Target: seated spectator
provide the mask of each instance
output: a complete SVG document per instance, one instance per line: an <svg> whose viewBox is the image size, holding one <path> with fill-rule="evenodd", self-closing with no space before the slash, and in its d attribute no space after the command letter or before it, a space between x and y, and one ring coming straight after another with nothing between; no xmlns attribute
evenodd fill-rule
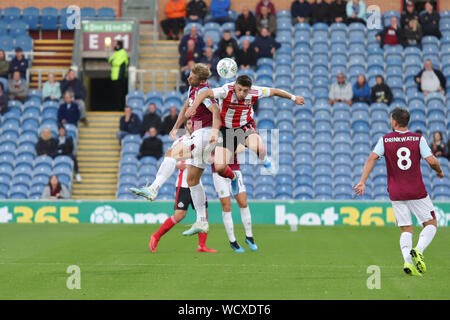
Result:
<svg viewBox="0 0 450 320"><path fill-rule="evenodd" d="M205 48L210 48L214 51L213 52L217 50L218 48L217 44L215 44L213 39L211 37L207 37L205 43Z"/></svg>
<svg viewBox="0 0 450 320"><path fill-rule="evenodd" d="M446 78L440 70L433 68L432 60L426 60L425 63L424 68L416 75L415 79L418 84L418 90L422 92L426 95L431 92L439 92L444 95L445 95L446 82Z"/></svg>
<svg viewBox="0 0 450 320"><path fill-rule="evenodd" d="M291 5L291 10L292 24L294 25L297 23L308 23L310 22L311 12L311 6L307 0L295 0Z"/></svg>
<svg viewBox="0 0 450 320"><path fill-rule="evenodd" d="M255 36L256 34L257 29L256 26L256 19L252 12L247 8L244 8L242 12L238 17L235 24L235 33L237 37L239 37L245 35L250 36L248 35Z"/></svg>
<svg viewBox="0 0 450 320"><path fill-rule="evenodd" d="M157 159L161 158L161 157L163 153L163 144L161 140L157 136L157 130L153 127L151 127L144 135L142 143L140 147L139 154L136 158L141 159L142 157L149 156L153 157Z"/></svg>
<svg viewBox="0 0 450 320"><path fill-rule="evenodd" d="M257 57L255 49L251 44L249 40L245 39L242 43L242 49L240 49L237 55L237 63L240 69L249 69L256 66L257 61Z"/></svg>
<svg viewBox="0 0 450 320"><path fill-rule="evenodd" d="M220 24L233 21L229 14L230 6L230 0L212 0L210 4L210 14L211 18L206 20L209 22L216 22Z"/></svg>
<svg viewBox="0 0 450 320"><path fill-rule="evenodd" d="M178 117L178 111L176 107L173 106L170 108L169 115L164 118L161 131L161 135L164 135L169 134L176 122Z"/></svg>
<svg viewBox="0 0 450 320"><path fill-rule="evenodd" d="M78 126L78 122L80 119L80 112L78 104L73 100L73 94L69 91L67 91L64 95L64 103L60 104L58 111L58 122L64 125L64 124L68 123L73 125Z"/></svg>
<svg viewBox="0 0 450 320"><path fill-rule="evenodd" d="M220 59L224 58L226 54L226 47L231 44L233 46L234 52L237 52L239 48L237 41L233 38L232 39L231 31L227 30L223 32L223 36L221 40L218 45L218 48L216 54Z"/></svg>
<svg viewBox="0 0 450 320"><path fill-rule="evenodd" d="M70 194L66 186L60 183L56 175L52 175L49 179L49 180L48 184L44 187L42 194L42 199L52 200L63 199L70 199Z"/></svg>
<svg viewBox="0 0 450 320"><path fill-rule="evenodd" d="M443 137L441 132L437 131L433 133L433 141L431 147L432 151L434 156L439 157L447 157L446 143L443 141Z"/></svg>
<svg viewBox="0 0 450 320"><path fill-rule="evenodd" d="M0 50L0 77L5 78L7 79L9 74L10 69L10 65L8 61L7 62L5 58L5 54L4 50Z"/></svg>
<svg viewBox="0 0 450 320"><path fill-rule="evenodd" d="M274 4L269 0L260 0L256 7L255 14L257 16L261 15L262 7L267 7L272 15L275 16L276 16L276 12Z"/></svg>
<svg viewBox="0 0 450 320"><path fill-rule="evenodd" d="M24 56L22 48L16 46L15 50L16 56L11 60L10 65L10 73L12 74L16 71L20 71L20 76L22 79L26 79L26 71L28 67L28 61Z"/></svg>
<svg viewBox="0 0 450 320"><path fill-rule="evenodd" d="M405 29L406 29L409 24L410 21L413 20L419 21L419 16L417 12L415 11L414 4L412 1L407 1L406 4L406 8L403 12L401 16L401 27Z"/></svg>
<svg viewBox="0 0 450 320"><path fill-rule="evenodd" d="M149 106L149 111L146 115L145 113L141 126L141 136L142 136L152 127L156 128L157 132L161 130L162 122L161 118L156 112L156 106L154 103L150 103Z"/></svg>
<svg viewBox="0 0 450 320"><path fill-rule="evenodd" d="M187 66L190 61L199 62L202 56L201 51L198 51L195 47L195 42L192 40L188 40L187 45L187 49L181 53L179 60L179 64L182 72L189 67L187 67Z"/></svg>
<svg viewBox="0 0 450 320"><path fill-rule="evenodd" d="M311 18L310 23L313 24L318 22L329 23L330 14L329 7L328 3L327 3L323 0L315 0L311 7Z"/></svg>
<svg viewBox="0 0 450 320"><path fill-rule="evenodd" d="M345 1L343 0L334 0L330 5L331 19L330 23L346 23L347 16L346 13L346 9L347 5Z"/></svg>
<svg viewBox="0 0 450 320"><path fill-rule="evenodd" d="M391 19L390 26L387 26L381 31L376 35L376 39L380 42L380 47L383 48L385 44L394 46L399 44L403 46L405 45L405 38L403 29L400 28L397 17L392 17Z"/></svg>
<svg viewBox="0 0 450 320"><path fill-rule="evenodd" d="M58 101L61 97L60 83L56 81L55 82L55 78L54 73L49 73L48 76L48 81L45 82L43 86L43 92L42 94L44 101L54 101L54 100Z"/></svg>
<svg viewBox="0 0 450 320"><path fill-rule="evenodd" d="M190 28L189 34L184 35L179 44L178 50L180 54L183 54L186 50L187 52L187 44L189 40L190 40L194 41L195 47L195 51L200 52L202 51L205 45L203 39L198 33L197 27L194 25Z"/></svg>
<svg viewBox="0 0 450 320"><path fill-rule="evenodd" d="M204 54L201 60L201 62L207 65L210 69L212 75L210 76L213 77L217 81L219 77L217 71L217 63L219 62L219 58L218 57L214 55L212 48L206 47L204 51Z"/></svg>
<svg viewBox="0 0 450 320"><path fill-rule="evenodd" d="M277 42L274 38L271 37L269 32L266 28L262 28L261 32L261 36L256 37L255 42L254 40L253 45L257 54L258 58L265 57L272 58L275 53L277 49L281 47L281 44Z"/></svg>
<svg viewBox="0 0 450 320"><path fill-rule="evenodd" d="M417 20L412 19L414 20L409 20L408 24L404 29L405 42L405 46L414 46L420 48L421 48L422 32L421 27Z"/></svg>
<svg viewBox="0 0 450 320"><path fill-rule="evenodd" d="M389 105L392 102L393 96L392 92L389 86L387 86L384 82L384 78L380 75L379 74L376 78L376 83L374 87L372 87L371 92L371 99L372 103L384 103Z"/></svg>
<svg viewBox="0 0 450 320"><path fill-rule="evenodd" d="M360 74L362 75L359 75L355 84L354 84L352 89L353 93L353 97L352 101L355 102L361 102L370 103L370 98L371 94L370 93L370 89L366 79L364 75Z"/></svg>
<svg viewBox="0 0 450 320"><path fill-rule="evenodd" d="M423 132L422 131L418 129L418 130L415 131L415 133L420 135L421 137L423 134Z"/></svg>
<svg viewBox="0 0 450 320"><path fill-rule="evenodd" d="M81 121L86 125L88 124L86 116L86 107L85 102L87 94L86 88L81 80L78 78L76 76L75 70L69 69L65 77L60 83L61 93L63 97L67 91L71 91L74 99L79 108Z"/></svg>
<svg viewBox="0 0 450 320"><path fill-rule="evenodd" d="M186 23L190 23L194 22L198 23L203 24L205 16L207 12L207 8L206 3L202 0L192 0L187 4L186 11L187 15L186 19Z"/></svg>
<svg viewBox="0 0 450 320"><path fill-rule="evenodd" d="M425 5L425 11L424 13L420 15L420 23L422 27L423 35L424 36L434 36L438 38L442 38L442 35L439 28L439 22L440 18L439 14L435 11L431 3L427 2Z"/></svg>
<svg viewBox="0 0 450 320"><path fill-rule="evenodd" d="M8 97L6 93L4 92L3 83L0 82L0 114L3 115L9 110L8 105Z"/></svg>
<svg viewBox="0 0 450 320"><path fill-rule="evenodd" d="M117 136L120 142L127 134L139 134L140 132L141 126L141 122L139 118L136 114L132 112L132 108L130 106L126 106L124 110L124 114L120 119L120 123L119 130L120 130L117 134Z"/></svg>
<svg viewBox="0 0 450 320"><path fill-rule="evenodd" d="M366 5L363 0L349 0L346 5L346 9L347 23L350 24L356 22L363 23L365 26L366 22Z"/></svg>
<svg viewBox="0 0 450 320"><path fill-rule="evenodd" d="M263 6L262 8L261 6L261 14L257 16L256 20L257 30L259 35L261 35L261 31L264 27L268 30L270 35L274 38L275 38L277 25L275 16L270 13L268 7Z"/></svg>
<svg viewBox="0 0 450 320"><path fill-rule="evenodd" d="M179 40L179 32L183 29L185 25L186 11L186 3L182 0L169 0L165 8L165 11L167 18L163 20L161 20L160 24L163 31L167 36L169 40Z"/></svg>
<svg viewBox="0 0 450 320"><path fill-rule="evenodd" d="M19 71L15 71L13 74L13 78L9 80L8 81L8 90L9 100L18 100L22 102L25 102L27 98L28 92L28 85L25 80L21 78L20 73Z"/></svg>
<svg viewBox="0 0 450 320"><path fill-rule="evenodd" d="M78 163L77 159L74 154L74 146L73 139L72 137L68 137L67 134L65 127L62 125L60 125L58 130L57 151L57 155L62 155L70 157L73 160L74 164L74 170L76 177L77 182L81 183L82 179L82 178L80 174L79 173L78 167Z"/></svg>
<svg viewBox="0 0 450 320"><path fill-rule="evenodd" d="M52 138L52 133L50 129L45 127L42 131L41 135L38 140L35 147L37 156L48 156L54 158L57 154L58 141L54 138Z"/></svg>
<svg viewBox="0 0 450 320"><path fill-rule="evenodd" d="M348 104L351 106L352 104L353 92L351 84L347 82L344 74L343 73L339 73L337 77L337 82L332 85L330 89L329 96L329 103L332 107L336 102L343 102Z"/></svg>
<svg viewBox="0 0 450 320"><path fill-rule="evenodd" d="M224 58L228 58L236 61L237 59L237 52L235 52L233 47L230 43L226 48L225 54Z"/></svg>

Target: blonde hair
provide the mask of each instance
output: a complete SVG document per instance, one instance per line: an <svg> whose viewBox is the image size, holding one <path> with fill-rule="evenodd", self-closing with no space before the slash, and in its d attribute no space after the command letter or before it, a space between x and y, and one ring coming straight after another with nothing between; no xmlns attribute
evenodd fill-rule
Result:
<svg viewBox="0 0 450 320"><path fill-rule="evenodd" d="M418 27L418 21L415 19L413 19L409 22L412 22L412 29L415 33L417 31Z"/></svg>
<svg viewBox="0 0 450 320"><path fill-rule="evenodd" d="M191 71L198 77L200 81L204 81L208 79L211 75L211 72L209 68L206 64L202 63L196 63Z"/></svg>
<svg viewBox="0 0 450 320"><path fill-rule="evenodd" d="M48 128L44 128L41 133L41 135L42 139L46 141L52 138L52 133L50 129Z"/></svg>

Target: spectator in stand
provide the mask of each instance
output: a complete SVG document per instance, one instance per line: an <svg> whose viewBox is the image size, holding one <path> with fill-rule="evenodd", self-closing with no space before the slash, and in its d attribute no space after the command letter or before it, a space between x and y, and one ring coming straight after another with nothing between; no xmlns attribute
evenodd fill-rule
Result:
<svg viewBox="0 0 450 320"><path fill-rule="evenodd" d="M201 60L201 62L207 65L210 69L212 76L211 76L214 80L218 80L219 78L217 71L217 64L219 61L219 57L215 56L212 48L206 47L204 51L204 55Z"/></svg>
<svg viewBox="0 0 450 320"><path fill-rule="evenodd" d="M259 35L261 35L261 32L262 28L266 28L269 32L272 37L275 38L275 36L277 25L275 16L270 13L268 7L263 6L262 8L261 6L261 14L257 16L256 20L257 30Z"/></svg>
<svg viewBox="0 0 450 320"><path fill-rule="evenodd" d="M310 22L311 14L311 6L307 0L295 0L291 5L291 10L292 24L294 25L297 23L308 23Z"/></svg>
<svg viewBox="0 0 450 320"><path fill-rule="evenodd" d="M329 5L323 0L314 0L316 1L312 4L311 11L311 21L310 19L311 24L318 23L318 22L329 23L329 19L331 15Z"/></svg>
<svg viewBox="0 0 450 320"><path fill-rule="evenodd" d="M16 56L11 60L10 65L10 72L12 75L15 71L19 71L22 79L26 79L26 71L28 67L28 61L24 56L22 48L16 46L15 50Z"/></svg>
<svg viewBox="0 0 450 320"><path fill-rule="evenodd" d="M48 76L48 80L44 83L42 96L44 101L59 101L61 97L61 93L60 84L59 82L55 81L55 78L54 73L49 73Z"/></svg>
<svg viewBox="0 0 450 320"><path fill-rule="evenodd" d="M49 200L66 199L70 199L70 194L66 186L60 183L56 175L51 175L48 183L44 188L42 194L42 199Z"/></svg>
<svg viewBox="0 0 450 320"><path fill-rule="evenodd" d="M337 76L337 82L332 85L330 89L329 96L329 103L332 107L336 102L343 102L349 104L351 107L352 103L353 93L352 87L350 83L346 81L345 75L343 73L339 73Z"/></svg>
<svg viewBox="0 0 450 320"><path fill-rule="evenodd" d="M244 35L250 36L255 36L257 31L256 24L256 19L252 12L246 7L245 7L242 12L238 17L235 24L235 33L237 37L240 37Z"/></svg>
<svg viewBox="0 0 450 320"><path fill-rule="evenodd" d="M231 31L229 30L225 30L222 38L218 45L218 48L216 54L220 59L224 58L226 54L226 47L231 44L233 46L234 52L237 52L239 48L237 41L233 38L232 39Z"/></svg>
<svg viewBox="0 0 450 320"><path fill-rule="evenodd" d="M217 44L214 43L214 41L211 37L207 37L209 38L206 38L205 44L205 48L210 48L214 51L212 52L216 51L218 47Z"/></svg>
<svg viewBox="0 0 450 320"><path fill-rule="evenodd" d="M418 85L418 90L422 92L425 96L431 92L439 92L444 95L445 95L446 82L446 78L440 70L433 68L432 60L426 60L424 65L424 69L423 69L416 75L415 79Z"/></svg>
<svg viewBox="0 0 450 320"><path fill-rule="evenodd" d="M5 94L3 84L4 83L0 82L0 115L4 115L9 110L8 107L8 97L6 93Z"/></svg>
<svg viewBox="0 0 450 320"><path fill-rule="evenodd" d="M0 77L5 78L7 79L9 74L10 69L10 65L8 61L7 62L5 58L5 54L4 50L0 50Z"/></svg>
<svg viewBox="0 0 450 320"><path fill-rule="evenodd" d="M404 32L400 27L398 24L398 20L396 16L391 18L390 26L385 27L385 28L376 35L376 39L380 42L380 47L383 48L385 44L394 46L399 44L403 46L405 45L405 39Z"/></svg>
<svg viewBox="0 0 450 320"><path fill-rule="evenodd" d="M233 47L230 43L226 48L225 54L224 58L228 58L233 60L236 61L237 61L237 52L235 52Z"/></svg>
<svg viewBox="0 0 450 320"><path fill-rule="evenodd" d="M198 33L197 26L193 25L190 29L189 33L182 37L182 38L179 44L178 49L179 53L182 54L187 50L187 44L189 40L190 40L194 41L195 45L195 51L200 52L202 52L203 48L204 48L205 44L202 37L198 35Z"/></svg>
<svg viewBox="0 0 450 320"><path fill-rule="evenodd" d="M421 48L422 32L421 27L418 21L419 20L412 19L411 21L410 19L408 24L404 29L405 42L405 46L414 46L420 48Z"/></svg>
<svg viewBox="0 0 450 320"><path fill-rule="evenodd" d="M165 8L165 12L168 19L161 20L160 24L163 31L167 36L169 40L179 40L179 32L183 29L185 25L186 11L186 3L182 0L169 0Z"/></svg>
<svg viewBox="0 0 450 320"><path fill-rule="evenodd" d="M202 24L203 24L207 11L207 7L205 2L202 0L191 0L187 5L186 11L187 15L186 19L186 23L196 22Z"/></svg>
<svg viewBox="0 0 450 320"><path fill-rule="evenodd" d="M139 154L136 158L140 159L143 157L149 156L153 157L157 159L161 158L161 157L163 153L163 144L161 140L157 136L157 130L153 127L151 127L144 135L142 143L140 147Z"/></svg>
<svg viewBox="0 0 450 320"><path fill-rule="evenodd" d="M196 49L194 40L188 40L187 45L187 49L181 53L179 60L179 64L182 72L189 67L187 67L187 66L190 61L199 62L200 58L201 59L202 55L201 51L200 51Z"/></svg>
<svg viewBox="0 0 450 320"><path fill-rule="evenodd" d="M347 2L346 9L347 23L349 24L355 22L363 23L365 26L366 22L366 5L363 0L350 0Z"/></svg>
<svg viewBox="0 0 450 320"><path fill-rule="evenodd" d="M427 2L425 5L425 11L424 13L420 15L420 22L422 27L423 35L424 36L434 36L438 38L442 38L442 35L439 28L439 22L440 18L439 14L435 11L431 3Z"/></svg>
<svg viewBox="0 0 450 320"><path fill-rule="evenodd" d="M276 12L274 4L269 0L259 0L261 1L257 4L255 12L255 15L258 16L262 13L261 12L262 7L267 7L272 15L275 16L276 16Z"/></svg>
<svg viewBox="0 0 450 320"><path fill-rule="evenodd" d="M156 106L154 103L150 103L149 106L149 112L146 114L144 116L141 127L141 136L142 136L152 127L156 128L157 132L161 130L162 122L161 118L156 112Z"/></svg>
<svg viewBox="0 0 450 320"><path fill-rule="evenodd" d="M181 79L180 92L183 93L187 91L189 87L188 79L189 75L195 64L193 60L192 60L190 61L189 61L186 67L181 68Z"/></svg>
<svg viewBox="0 0 450 320"><path fill-rule="evenodd" d="M345 1L343 0L334 0L330 5L331 19L330 23L346 23L347 16L346 13L346 9L347 5Z"/></svg>
<svg viewBox="0 0 450 320"><path fill-rule="evenodd" d="M88 124L86 116L86 107L85 102L87 94L86 88L81 80L78 78L76 76L75 70L70 69L66 75L65 79L63 79L60 85L61 91L62 96L64 96L66 92L70 90L72 92L75 101L78 106L80 113L80 118L83 123L87 126Z"/></svg>
<svg viewBox="0 0 450 320"><path fill-rule="evenodd" d="M117 134L117 138L118 138L120 142L127 134L140 134L141 124L139 117L136 114L132 112L132 108L130 106L126 106L124 110L124 114L120 119L120 125L119 130L120 130Z"/></svg>
<svg viewBox="0 0 450 320"><path fill-rule="evenodd" d="M244 39L242 43L242 49L239 50L237 57L237 63L240 69L249 69L255 67L256 67L257 57L255 49L251 44L249 40L248 39Z"/></svg>
<svg viewBox="0 0 450 320"><path fill-rule="evenodd" d="M42 130L41 135L38 140L35 147L37 156L48 156L54 158L57 154L58 141L54 138L52 138L52 133L50 129L46 127Z"/></svg>
<svg viewBox="0 0 450 320"><path fill-rule="evenodd" d="M164 135L169 134L177 120L178 116L178 111L176 107L172 106L169 111L169 115L164 118L161 131L161 135Z"/></svg>
<svg viewBox="0 0 450 320"><path fill-rule="evenodd" d="M446 143L444 142L443 137L441 132L437 131L433 133L433 141L431 147L434 156L439 157L447 157Z"/></svg>
<svg viewBox="0 0 450 320"><path fill-rule="evenodd" d="M257 36L253 44L254 47L258 57L259 58L265 57L272 58L275 53L277 49L281 47L281 44L277 42L274 38L271 37L269 32L266 28L262 28L261 32L261 36Z"/></svg>
<svg viewBox="0 0 450 320"><path fill-rule="evenodd" d="M24 79L22 79L19 71L15 71L13 74L13 78L9 80L8 81L8 90L9 100L18 100L22 102L25 102L27 98L28 92L28 85Z"/></svg>
<svg viewBox="0 0 450 320"><path fill-rule="evenodd" d="M212 0L210 6L211 18L207 20L209 21L207 22L216 22L220 24L233 21L229 14L230 6L230 0Z"/></svg>
<svg viewBox="0 0 450 320"><path fill-rule="evenodd" d="M409 24L409 23L411 20L415 20L419 21L419 16L417 12L415 11L414 4L412 1L407 1L406 3L406 7L401 16L401 27L405 29L406 29Z"/></svg>
<svg viewBox="0 0 450 320"><path fill-rule="evenodd" d="M70 91L66 91L64 95L64 103L63 103L59 106L58 113L58 122L64 125L64 124L68 123L77 126L80 119L80 112L79 107L77 103L73 101L73 95Z"/></svg>
<svg viewBox="0 0 450 320"><path fill-rule="evenodd" d="M392 102L393 96L392 92L389 86L384 83L384 78L380 75L379 74L376 78L376 83L374 87L372 87L371 92L371 99L372 103L384 103L389 105Z"/></svg>
<svg viewBox="0 0 450 320"><path fill-rule="evenodd" d="M371 95L369 86L366 79L364 75L360 74L357 79L356 83L354 84L352 89L353 93L353 97L352 101L355 102L359 102L370 103L370 99Z"/></svg>
<svg viewBox="0 0 450 320"><path fill-rule="evenodd" d="M57 155L62 155L70 157L73 160L74 164L74 170L76 179L79 184L82 180L82 178L78 170L78 163L76 158L73 152L74 152L74 146L73 139L72 137L68 137L67 134L66 130L64 126L60 125L58 130L57 151Z"/></svg>

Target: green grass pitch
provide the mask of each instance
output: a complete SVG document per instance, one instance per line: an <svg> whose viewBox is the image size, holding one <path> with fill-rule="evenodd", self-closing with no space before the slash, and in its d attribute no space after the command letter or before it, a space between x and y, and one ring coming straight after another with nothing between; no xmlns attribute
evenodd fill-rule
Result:
<svg viewBox="0 0 450 320"><path fill-rule="evenodd" d="M0 299L236 299L450 299L450 228L440 228L434 240L425 253L428 271L422 278L408 277L402 271L403 264L399 246L399 229L395 227L300 227L293 233L288 226L254 225L255 239L261 250L252 253L245 243L242 225L235 226L235 233L246 252L242 254L231 252L223 225L212 225L208 239L207 245L220 251L216 254L196 253L197 236L183 237L181 233L187 225L177 225L161 239L157 253L153 254L148 251L149 235L160 227L156 225L100 225L80 224L40 225L4 224L0 227ZM68 290L65 283L70 275L66 272L69 265L79 265L81 272L81 290ZM381 289L367 289L368 276L367 268L371 265L378 265L381 270ZM416 229L414 239L415 245L420 229Z"/></svg>

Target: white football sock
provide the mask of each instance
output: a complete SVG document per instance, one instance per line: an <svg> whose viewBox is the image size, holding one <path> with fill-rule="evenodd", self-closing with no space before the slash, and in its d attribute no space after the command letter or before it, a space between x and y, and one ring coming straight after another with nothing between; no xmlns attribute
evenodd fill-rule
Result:
<svg viewBox="0 0 450 320"><path fill-rule="evenodd" d="M155 180L150 187L157 191L158 191L163 184L168 180L173 173L176 167L176 160L173 158L169 157L165 157L158 170L156 176Z"/></svg>
<svg viewBox="0 0 450 320"><path fill-rule="evenodd" d="M235 242L236 240L234 233L234 226L231 212L223 212L222 210L222 215L223 221L225 228L226 232L230 242Z"/></svg>
<svg viewBox="0 0 450 320"><path fill-rule="evenodd" d="M245 231L247 237L253 237L252 230L251 214L248 206L245 208L240 208L241 216L241 218Z"/></svg>
<svg viewBox="0 0 450 320"><path fill-rule="evenodd" d="M207 222L206 213L206 208L205 204L206 200L206 195L202 184L200 182L198 185L190 187L191 198L197 214L197 222Z"/></svg>
<svg viewBox="0 0 450 320"><path fill-rule="evenodd" d="M410 252L412 248L412 240L413 234L409 232L403 232L400 237L400 245L403 257L404 257L404 261L413 264Z"/></svg>
<svg viewBox="0 0 450 320"><path fill-rule="evenodd" d="M426 249L433 239L437 231L437 228L433 225L428 225L424 227L419 236L419 240L417 246L416 246L418 250L422 253L423 253L425 249Z"/></svg>

